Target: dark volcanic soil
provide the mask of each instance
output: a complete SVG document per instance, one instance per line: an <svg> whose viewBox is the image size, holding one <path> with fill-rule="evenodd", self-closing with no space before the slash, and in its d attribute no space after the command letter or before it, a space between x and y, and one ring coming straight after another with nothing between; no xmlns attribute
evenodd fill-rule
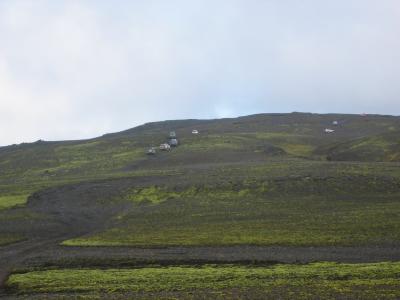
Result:
<svg viewBox="0 0 400 300"><path fill-rule="evenodd" d="M73 247L53 246L29 257L25 262L31 265L39 266L43 264L61 266L91 266L106 267L110 265L129 266L140 264L156 263L163 264L232 263L249 263L253 262L266 263L307 263L317 261L326 261L356 263L389 261L400 260L400 251L394 247L307 247L255 246L209 247L185 247L151 248L116 247Z"/></svg>
<svg viewBox="0 0 400 300"><path fill-rule="evenodd" d="M19 223L0 219L0 227L10 232L20 232L31 238L24 241L6 246L0 247L0 284L2 288L11 270L28 268L33 266L86 267L124 267L150 263L163 264L238 263L304 263L316 261L361 262L396 261L400 260L400 249L396 247L268 247L246 246L224 247L179 247L151 249L124 247L66 247L58 245L61 241L100 230L110 225L113 216L120 211L128 208L126 203L109 203L111 199L125 189L148 184L156 184L164 179L153 177L142 177L138 178L126 178L101 182L82 183L44 190L31 196L26 207L18 210L31 212L46 217Z"/></svg>

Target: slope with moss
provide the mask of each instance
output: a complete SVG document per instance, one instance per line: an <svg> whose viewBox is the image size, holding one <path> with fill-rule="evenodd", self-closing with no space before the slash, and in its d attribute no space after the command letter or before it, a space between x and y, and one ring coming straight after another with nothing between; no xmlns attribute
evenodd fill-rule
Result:
<svg viewBox="0 0 400 300"><path fill-rule="evenodd" d="M68 296L94 298L101 297L108 298L120 297L154 299L192 299L194 295L203 299L261 299L265 298L286 299L345 299L349 298L366 299L395 299L400 297L400 285L399 281L400 267L398 263L352 264L320 263L305 265L244 266L236 265L171 266L167 267L154 266L131 269L68 269L42 270L12 275L7 282L7 286L10 292L31 296L45 297L49 296L68 297Z"/></svg>
<svg viewBox="0 0 400 300"><path fill-rule="evenodd" d="M400 162L400 131L394 131L396 132L385 133L378 135L366 137L349 141L330 148L328 151L328 159L336 161L377 161L396 162Z"/></svg>
<svg viewBox="0 0 400 300"><path fill-rule="evenodd" d="M153 168L157 169L195 163L201 164L205 163L245 161L261 161L271 156L286 155L311 159L324 159L328 156L334 160L361 159L357 153L363 151L362 160L381 161L398 161L398 131L400 127L400 118L388 116L326 115L299 113L290 114L263 114L231 119L209 120L187 120L150 123L123 132L105 135L91 140L56 142L39 141L34 143L0 147L0 185L24 184L32 181L49 182L75 178L106 177L118 174L125 174L133 170ZM166 140L170 130L175 130L182 145L169 154L158 153L157 158L145 156L145 150L151 146L157 146ZM375 152L384 151L384 155L367 154L364 150L370 148L369 144L376 148ZM336 129L334 134L324 134L324 129L329 127ZM200 135L191 135L192 128L199 130ZM341 155L349 150L353 156ZM332 125L333 120L339 120L339 125ZM341 145L337 150L333 151L332 146ZM384 138L376 138L377 134Z"/></svg>

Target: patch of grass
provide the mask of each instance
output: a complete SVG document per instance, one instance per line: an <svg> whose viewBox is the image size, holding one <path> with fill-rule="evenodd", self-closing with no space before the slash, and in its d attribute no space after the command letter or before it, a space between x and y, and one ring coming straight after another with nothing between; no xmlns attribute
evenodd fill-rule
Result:
<svg viewBox="0 0 400 300"><path fill-rule="evenodd" d="M172 187L164 186L152 186L128 191L124 199L140 205L118 217L115 226L105 231L92 236L85 236L63 242L63 244L74 246L118 246L122 245L137 246L194 246L211 245L216 246L245 244L305 246L387 244L400 243L400 206L397 193L399 186L398 177L387 177L392 171L383 165L378 168L373 164L369 165L296 162L292 164L273 163L258 167L231 169L218 169L207 178L193 181L204 184ZM236 172L247 179L239 182L229 180ZM270 173L275 175L295 173L295 175L269 178ZM379 177L379 168L386 177ZM399 171L395 167L393 176Z"/></svg>
<svg viewBox="0 0 400 300"><path fill-rule="evenodd" d="M310 156L315 148L315 144L319 140L311 135L297 134L292 134L281 132L280 133L274 132L261 132L254 135L258 140L269 142L284 149L286 153L291 154L297 156Z"/></svg>
<svg viewBox="0 0 400 300"><path fill-rule="evenodd" d="M299 156L303 156L305 157L310 156L315 148L311 145L305 144L297 144L283 143L279 145L279 146L283 148L287 153Z"/></svg>
<svg viewBox="0 0 400 300"><path fill-rule="evenodd" d="M25 204L29 195L30 194L24 194L20 195L8 195L0 196L0 210L16 206Z"/></svg>
<svg viewBox="0 0 400 300"><path fill-rule="evenodd" d="M106 294L110 295L127 292L140 292L144 294L156 292L181 292L188 293L210 291L221 296L229 296L233 290L237 292L249 292L253 291L268 296L302 299L316 298L323 299L355 297L364 299L373 298L400 298L400 263L339 264L323 262L304 265L278 265L267 267L258 266L216 265L208 265L197 267L188 266L148 267L133 269L63 269L35 271L21 274L13 274L6 283L8 290L27 295L34 293L46 294L59 293Z"/></svg>
<svg viewBox="0 0 400 300"><path fill-rule="evenodd" d="M121 140L98 140L94 141L64 142L39 142L0 149L0 169L0 184L13 184L17 182L21 185L33 182L37 183L41 182L47 185L70 178L77 179L82 178L115 176L125 172L120 170L132 163L142 160L146 158L144 150L134 142L128 142Z"/></svg>
<svg viewBox="0 0 400 300"><path fill-rule="evenodd" d="M287 180L275 182L266 181L259 185L252 182L239 186L220 185L216 187L193 187L176 191L170 191L164 187L151 187L143 189L135 194L129 193L130 201L142 204L118 217L116 225L108 230L89 236L84 236L62 242L66 246L185 246L265 245L306 246L385 244L400 243L400 205L397 194L362 195L354 196L342 190L341 182L330 187L322 197L316 195L325 188L326 181L313 183L311 179L291 182ZM330 196L330 190L337 195Z"/></svg>
<svg viewBox="0 0 400 300"><path fill-rule="evenodd" d="M168 200L194 198L199 199L199 197L211 197L217 199L227 199L238 196L243 196L250 192L246 187L236 191L231 190L231 186L222 186L217 190L214 188L205 186L199 187L193 186L180 190L174 190L165 186L149 186L142 188L136 189L132 189L125 193L122 200L127 200L136 203L145 203L160 204L160 203Z"/></svg>
<svg viewBox="0 0 400 300"><path fill-rule="evenodd" d="M163 201L174 198L180 197L180 193L175 192L168 189L164 187L151 186L139 189L133 189L126 193L123 197L124 201L125 200L131 201L135 203L150 203L157 204Z"/></svg>
<svg viewBox="0 0 400 300"><path fill-rule="evenodd" d="M400 133L392 130L391 132L374 136L365 137L340 144L330 149L328 155L332 159L346 161L344 160L363 161L384 161L391 162L400 161Z"/></svg>
<svg viewBox="0 0 400 300"><path fill-rule="evenodd" d="M235 150L240 149L244 147L249 143L249 139L241 136L229 134L220 135L212 134L207 135L198 135L200 136L186 138L184 143L179 147L179 151L198 151L221 150L219 151L228 150Z"/></svg>

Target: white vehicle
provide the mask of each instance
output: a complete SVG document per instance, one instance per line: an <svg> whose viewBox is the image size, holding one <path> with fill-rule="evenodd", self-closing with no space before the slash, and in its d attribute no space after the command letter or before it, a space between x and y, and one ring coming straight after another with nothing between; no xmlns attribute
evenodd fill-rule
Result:
<svg viewBox="0 0 400 300"><path fill-rule="evenodd" d="M333 121L332 124L336 126L340 123L337 121Z"/></svg>
<svg viewBox="0 0 400 300"><path fill-rule="evenodd" d="M153 147L152 147L148 149L147 154L148 155L155 155L156 153L156 149Z"/></svg>
<svg viewBox="0 0 400 300"><path fill-rule="evenodd" d="M326 128L324 131L326 132L324 133L331 133L335 132L335 130Z"/></svg>
<svg viewBox="0 0 400 300"><path fill-rule="evenodd" d="M176 136L176 132L175 131L171 131L169 135L170 138L175 138Z"/></svg>
<svg viewBox="0 0 400 300"><path fill-rule="evenodd" d="M164 151L168 151L172 148L171 147L168 143L164 143L160 145L159 148L160 150Z"/></svg>
<svg viewBox="0 0 400 300"><path fill-rule="evenodd" d="M192 134L199 134L198 130L192 130Z"/></svg>

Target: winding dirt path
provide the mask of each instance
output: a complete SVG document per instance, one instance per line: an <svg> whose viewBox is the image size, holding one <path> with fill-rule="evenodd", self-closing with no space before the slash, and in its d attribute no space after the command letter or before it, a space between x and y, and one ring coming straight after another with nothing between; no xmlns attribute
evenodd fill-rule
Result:
<svg viewBox="0 0 400 300"><path fill-rule="evenodd" d="M2 247L0 247L0 297L4 291L4 285L11 271L15 268L19 267L24 266L25 259L43 251L49 246L57 244L59 241L59 239L52 239L48 240L28 240L14 244Z"/></svg>

